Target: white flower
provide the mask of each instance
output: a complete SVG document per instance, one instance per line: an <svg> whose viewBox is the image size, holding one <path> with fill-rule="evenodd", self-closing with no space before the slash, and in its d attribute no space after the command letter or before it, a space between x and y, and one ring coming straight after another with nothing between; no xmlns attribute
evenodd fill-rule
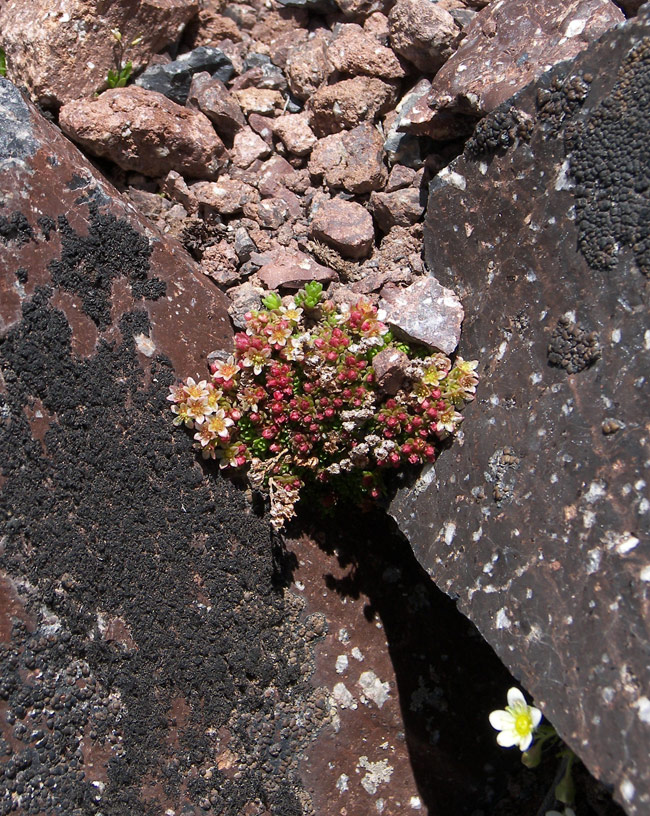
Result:
<svg viewBox="0 0 650 816"><path fill-rule="evenodd" d="M522 752L529 748L533 739L533 733L541 721L542 715L540 710L527 704L523 694L519 689L513 687L508 690L507 697L508 704L505 710L497 710L490 713L489 718L490 723L494 729L500 732L497 736L497 743L503 747L510 747L517 745Z"/></svg>

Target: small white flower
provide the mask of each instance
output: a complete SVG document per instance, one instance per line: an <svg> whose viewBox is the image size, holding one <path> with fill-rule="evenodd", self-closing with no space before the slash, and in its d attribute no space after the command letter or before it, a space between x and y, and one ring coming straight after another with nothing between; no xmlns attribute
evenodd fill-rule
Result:
<svg viewBox="0 0 650 816"><path fill-rule="evenodd" d="M508 690L507 695L508 704L505 710L497 710L490 713L489 718L490 723L494 729L500 732L497 736L497 743L503 747L510 747L517 745L522 752L527 750L532 742L534 732L541 720L542 714L540 710L527 704L523 694L519 689L513 687Z"/></svg>

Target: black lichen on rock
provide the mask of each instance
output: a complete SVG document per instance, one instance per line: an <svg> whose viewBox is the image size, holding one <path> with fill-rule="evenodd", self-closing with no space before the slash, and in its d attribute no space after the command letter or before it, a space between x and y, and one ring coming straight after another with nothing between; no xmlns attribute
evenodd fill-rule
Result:
<svg viewBox="0 0 650 816"><path fill-rule="evenodd" d="M4 215L0 215L0 241L6 244L13 243L21 246L34 239L34 233L27 219L23 213L15 212L8 217Z"/></svg>
<svg viewBox="0 0 650 816"><path fill-rule="evenodd" d="M621 66L617 81L610 94L598 103L572 139L569 171L575 183L576 224L579 232L579 247L591 268L604 271L613 268L623 247L630 248L642 274L650 275L650 163L648 159L648 133L650 129L650 40L644 39L629 52Z"/></svg>
<svg viewBox="0 0 650 816"><path fill-rule="evenodd" d="M4 713L0 731L11 748L0 754L0 813L37 814L152 816L171 808L240 816L253 801L275 814L300 815L302 791L296 772L302 746L310 739L326 708L307 681L310 665L298 600L275 587L269 527L250 512L241 493L224 480L207 478L195 461L189 435L171 425L166 395L175 375L165 357L153 360L145 386L132 334L149 330L146 313L135 311L121 319L122 344L100 343L94 356L80 360L71 351L72 332L63 313L50 305L52 290L42 287L23 306L23 321L0 341L0 370L7 390L0 397L0 458L3 482L0 497L0 568L28 590L27 609L34 623L27 627L15 617L10 642L0 646L0 696ZM33 436L28 415L37 402L51 422L42 442Z"/></svg>
<svg viewBox="0 0 650 816"><path fill-rule="evenodd" d="M547 135L555 136L559 135L565 122L573 116L583 104L588 94L593 78L591 74L565 76L561 72L553 76L548 87L540 87L537 92L536 101L539 122L545 127ZM544 82L543 77L539 82Z"/></svg>
<svg viewBox="0 0 650 816"><path fill-rule="evenodd" d="M497 153L503 153L518 140L527 141L531 138L533 123L531 118L513 105L505 102L478 123L471 138L466 142L465 154L468 158L477 160L488 157Z"/></svg>
<svg viewBox="0 0 650 816"><path fill-rule="evenodd" d="M70 225L65 215L58 218L58 226L62 244L61 258L52 262L49 267L53 282L57 286L76 294L81 298L84 311L101 329L110 324L110 299L113 280L119 276L125 276L130 284L134 297L154 300L165 294L165 283L157 278L148 278L149 262L152 250L148 239L136 231L125 219L118 219L110 213L102 214L92 202L89 206L89 229L87 235L77 233Z"/></svg>
<svg viewBox="0 0 650 816"><path fill-rule="evenodd" d="M565 369L570 374L579 373L597 361L601 355L601 351L596 332L591 332L567 318L561 317L552 333L547 352L547 357L549 365Z"/></svg>

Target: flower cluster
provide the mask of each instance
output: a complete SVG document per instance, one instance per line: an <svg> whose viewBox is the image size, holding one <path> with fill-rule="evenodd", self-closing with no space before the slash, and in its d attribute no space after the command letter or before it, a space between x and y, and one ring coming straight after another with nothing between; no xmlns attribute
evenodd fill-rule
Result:
<svg viewBox="0 0 650 816"><path fill-rule="evenodd" d="M270 495L272 523L279 529L294 513L294 506L305 483L316 481L336 489L354 486L358 493L377 499L381 492L381 470L434 461L438 441L455 432L462 418L457 409L475 396L477 363L457 358L454 364L444 354L425 355L395 341L377 309L363 298L351 307L323 299L321 284L310 283L293 298L271 294L264 299L264 309L246 314L246 330L235 335L233 355L211 365L211 379L197 382L191 378L172 388L169 397L176 422L194 430L195 443L205 458L218 459L221 468L246 468L250 483ZM373 366L374 355L388 347L397 347L410 356L402 388L390 396L379 387Z"/></svg>

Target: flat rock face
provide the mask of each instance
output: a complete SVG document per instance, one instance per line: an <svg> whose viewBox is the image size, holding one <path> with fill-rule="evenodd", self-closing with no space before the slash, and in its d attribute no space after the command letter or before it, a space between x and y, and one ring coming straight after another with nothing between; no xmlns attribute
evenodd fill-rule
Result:
<svg viewBox="0 0 650 816"><path fill-rule="evenodd" d="M151 57L177 40L189 20L196 14L198 7L196 0L128 0L98 4L93 0L6 0L0 6L0 29L7 58L8 78L17 83L26 85L34 99L43 105L57 107L69 101L91 95L105 86L108 70L113 67L113 53L114 41L110 33L112 29L120 30L127 45L139 36L143 39L135 46L128 46L128 56L137 72Z"/></svg>
<svg viewBox="0 0 650 816"><path fill-rule="evenodd" d="M496 0L478 13L465 31L465 37L455 54L447 61L434 78L430 92L412 113L412 128L438 139L453 138L462 127L462 117L480 117L492 110L554 64L574 57L589 44L614 25L624 20L624 14L609 0L540 0L532 4L527 0Z"/></svg>
<svg viewBox="0 0 650 816"><path fill-rule="evenodd" d="M650 382L648 184L647 132L650 125L650 25L646 16L610 32L572 62L559 65L483 121L462 156L432 182L425 239L427 264L437 279L459 291L466 312L460 351L465 359L480 359L478 399L465 412L464 434L413 487L399 492L390 510L434 581L453 596L594 774L615 787L615 795L630 814L645 814L650 809L648 615L650 592L648 388Z"/></svg>

